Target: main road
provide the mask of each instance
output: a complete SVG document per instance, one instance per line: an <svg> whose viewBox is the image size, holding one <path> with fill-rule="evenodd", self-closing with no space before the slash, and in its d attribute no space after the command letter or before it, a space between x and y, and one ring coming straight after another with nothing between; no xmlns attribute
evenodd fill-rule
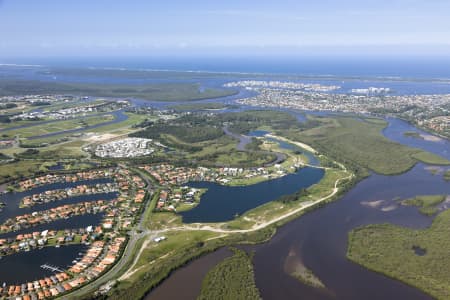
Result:
<svg viewBox="0 0 450 300"><path fill-rule="evenodd" d="M133 230L128 233L129 237L128 242L120 259L107 273L77 290L65 296L66 299L79 299L87 295L95 293L103 285L110 283L112 284L118 277L118 275L129 262L133 259L136 245L138 241L152 233L144 228L144 222L152 199L148 199L146 203L137 225ZM152 183L147 176L143 176L139 170L135 170L139 172L146 183L147 187L147 191L149 194L152 188ZM121 167L127 168L127 166L122 165Z"/></svg>

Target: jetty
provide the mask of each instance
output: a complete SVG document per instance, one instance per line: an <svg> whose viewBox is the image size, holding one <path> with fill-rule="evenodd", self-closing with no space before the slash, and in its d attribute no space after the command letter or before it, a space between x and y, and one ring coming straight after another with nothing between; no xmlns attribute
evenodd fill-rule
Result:
<svg viewBox="0 0 450 300"><path fill-rule="evenodd" d="M62 269L55 266L53 266L48 264L44 264L40 266L42 269L49 270L53 272L59 272L61 273L65 271L63 270Z"/></svg>

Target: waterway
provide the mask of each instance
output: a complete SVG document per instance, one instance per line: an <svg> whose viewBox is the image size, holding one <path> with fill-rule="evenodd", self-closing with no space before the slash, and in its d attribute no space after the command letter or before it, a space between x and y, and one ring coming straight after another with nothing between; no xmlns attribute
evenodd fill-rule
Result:
<svg viewBox="0 0 450 300"><path fill-rule="evenodd" d="M247 186L226 186L210 182L192 182L188 185L195 188L205 188L208 190L202 195L200 204L190 210L181 213L184 223L209 222L223 222L228 221L256 207L276 199L284 195L292 194L303 188L307 188L319 182L324 177L324 170L319 168L311 167L305 167L291 174L278 178ZM264 131L251 131L248 136L239 135L227 132L240 140L240 144L251 141L251 137L261 137L270 132ZM278 143L282 149L295 150L303 150L296 146L274 138L268 138L272 141ZM311 164L318 166L319 162L313 154L305 151Z"/></svg>
<svg viewBox="0 0 450 300"><path fill-rule="evenodd" d="M194 264L189 264L179 269L172 273L168 281L177 285L167 284L162 284L155 288L151 293L151 299L154 300L181 299L196 299L200 292L203 278L206 276L207 272L225 258L231 256L232 253L226 248L221 248L221 249L203 256L196 260ZM178 288L174 288L175 285Z"/></svg>
<svg viewBox="0 0 450 300"><path fill-rule="evenodd" d="M8 193L0 195L0 202L4 202L6 204L1 213L0 211L0 224L4 222L7 219L15 217L15 216L30 213L33 211L40 211L50 209L57 206L82 202L86 202L103 199L104 200L109 200L117 197L117 193L105 193L70 197L57 201L36 205L28 208L20 208L19 206L22 199L27 196L40 193L51 190L62 189L73 187L80 185L91 185L107 183L112 183L113 181L109 178L103 178L101 179L80 181L76 182L61 183L57 183L45 185L23 192L18 192Z"/></svg>
<svg viewBox="0 0 450 300"><path fill-rule="evenodd" d="M124 120L128 119L128 115L124 114L124 110L118 110L116 111L106 112L93 114L86 116L82 116L76 117L70 120L83 119L87 117L92 117L110 115L114 115L114 120L86 127L74 129L78 131L83 130L89 129L112 124L124 121ZM32 127L34 126L54 123L61 122L61 120L54 120L40 121L34 121L36 122L30 121L29 123L17 126L1 129L0 128L0 132L5 132L15 130ZM57 132L51 133L49 135L54 135L63 133L68 131L61 131ZM30 139L37 138L41 138L48 135L40 136L30 137Z"/></svg>
<svg viewBox="0 0 450 300"><path fill-rule="evenodd" d="M393 199L399 198L403 199L422 194L450 193L450 185L442 179L442 175L432 175L425 164L418 164L415 168L404 174L396 176L383 176L374 174L360 183L341 199L322 208L307 214L281 228L270 242L260 245L245 248L256 252L254 259L256 282L264 299L427 299L430 297L413 288L367 270L349 261L345 257L348 231L360 225L388 222L413 228L424 228L432 223L432 218L421 215L416 208L401 206ZM240 214L260 204L256 201L248 200L247 195L263 195L268 191L261 186L259 191L244 190L240 197L234 197L226 189L235 189L208 183L191 183L200 186L211 184L210 189L202 198L201 204L192 210L190 216L183 216L185 221L217 222L234 218L235 214ZM445 82L421 81L399 81L387 79L335 78L318 79L290 78L288 80L327 84L337 84L343 87L339 92L347 92L353 88L362 88L372 86L391 87L397 95L422 93L437 94L450 92L450 86ZM205 263L203 257L186 266L186 273L182 269L163 283L159 288L150 294L149 298L160 299L171 299L175 292L182 291L185 299L194 299L198 293L203 275L219 258L227 255L217 252L218 257L214 256L214 262ZM450 146L448 141L432 141L403 136L404 131L420 131L407 123L399 120L389 119L389 126L382 132L387 138L409 146L423 149L450 158ZM286 273L286 261L290 253L295 253L301 261L319 277L327 287L326 292L303 285ZM30 252L3 258L12 260L30 256L30 261L21 268L16 265L6 266L0 260L1 272L15 268L28 271L33 262L39 259L32 256L58 258L61 252L50 253L53 248L38 251L50 251L45 253ZM76 81L86 81L78 78L65 78L62 74L44 73L32 69L26 77L29 80L48 76L47 80L55 80ZM241 75L233 77L228 75L210 80L195 78L196 82L201 81L203 86L218 87L227 82L248 77ZM241 89L239 94L221 99L200 101L224 102L232 104L235 99L251 96L251 93ZM150 105L162 108L175 103L160 103L133 99L135 105ZM220 195L223 205L219 206L207 194L224 187ZM270 186L272 190L279 190L285 187L276 185ZM297 114L299 121L305 121L303 114ZM2 69L2 76L10 75L10 70L5 73ZM63 256L65 260L73 257L68 254ZM92 83L98 81L100 77L92 79ZM237 110L248 109L244 105ZM265 76L258 76L262 80L266 80ZM239 209L231 209L235 204ZM0 274L0 283L4 276Z"/></svg>
<svg viewBox="0 0 450 300"><path fill-rule="evenodd" d="M94 129L100 127L114 124L122 122L128 119L128 117L124 112L123 110L119 110L117 111L101 114L99 114L99 116L104 115L113 115L114 119L110 121L108 121L93 125L84 127L67 130L50 133L47 134L30 137L29 140L31 140L51 137L54 136L64 134L71 134Z"/></svg>
<svg viewBox="0 0 450 300"><path fill-rule="evenodd" d="M346 256L348 231L359 226L387 222L413 228L424 228L431 224L432 219L421 215L416 208L400 206L395 198L399 197L403 199L422 194L450 194L450 185L440 177L431 174L422 163L407 173L397 176L383 176L375 174L360 183L341 199L294 221L281 228L270 242L257 247L254 262L257 285L264 299L276 299L276 295L282 295L282 299L297 299L300 295L308 299L428 299L426 295L413 288L378 274L369 271L347 260ZM327 293L301 284L286 273L283 265L291 251L294 251L305 264L310 269L324 282L328 289ZM272 281L276 278L276 284Z"/></svg>
<svg viewBox="0 0 450 300"><path fill-rule="evenodd" d="M54 274L53 272L40 268L41 265L46 264L58 267L65 270L69 265L73 265L72 261L80 257L79 253L84 253L87 249L87 245L68 245L59 247L61 248L49 247L28 252L23 252L13 255L2 257L0 260L0 286L4 283L8 285L16 284L20 284L40 279Z"/></svg>
<svg viewBox="0 0 450 300"><path fill-rule="evenodd" d="M443 179L442 172L435 174L429 171L430 166L420 163L407 173L395 176L385 176L374 174L362 181L340 199L324 207L309 213L279 228L275 236L268 242L260 245L243 247L248 251L255 251L254 266L256 283L263 299L412 299L431 299L431 297L412 287L368 270L346 259L348 232L354 228L368 224L389 223L416 229L427 228L434 218L421 215L415 207L399 205L398 200L426 194L450 194L450 184ZM395 119L389 119L389 126L382 132L387 138L412 147L423 149L448 158L450 149L448 141L437 140L433 141L416 138L405 137L403 133L408 130L424 133L406 122ZM327 286L326 290L313 288L303 284L287 273L289 258L293 253ZM186 288L184 282L190 274L181 275L183 268L177 277L171 277L162 283L157 293L150 292L146 300L161 299L170 294L161 293L171 287ZM195 274L205 268L205 262L200 259L188 265L190 272ZM198 282L190 282L189 286L197 286L202 283L200 279ZM444 170L450 167L439 167ZM185 299L195 299L194 296ZM195 287L192 291L198 291Z"/></svg>
<svg viewBox="0 0 450 300"><path fill-rule="evenodd" d="M71 245L58 248L48 247L27 252L21 252L11 255L5 256L0 258L0 285L4 282L11 284L21 283L51 275L52 272L41 268L40 266L45 263L56 266L62 269L66 269L78 255L86 249L86 245ZM71 197L60 200L42 204L38 204L32 207L24 208L19 207L20 202L23 197L50 190L69 188L84 184L89 185L112 182L112 178L103 178L101 179L72 182L48 184L23 192L4 193L0 195L0 202L4 202L6 205L0 213L0 224L13 217L37 211L47 210L62 205L101 200L111 200L117 198L118 193L104 193ZM66 219L62 219L24 229L17 231L0 234L0 239L5 239L14 238L19 234L23 234L48 230L76 229L99 225L104 216L102 212L97 214L88 214L76 216Z"/></svg>
<svg viewBox="0 0 450 300"><path fill-rule="evenodd" d="M324 175L324 170L319 168L305 167L294 173L286 175L282 177L247 186L226 186L210 182L192 182L188 184L190 187L199 188L207 188L208 190L202 195L200 203L193 209L180 213L184 223L207 222L223 222L231 220L247 211L285 195L292 194L303 188L307 188L321 180Z"/></svg>
<svg viewBox="0 0 450 300"><path fill-rule="evenodd" d="M283 149L294 151L300 151L304 155L307 157L309 166L310 165L317 166L321 165L317 157L312 153L306 150L295 145L275 138L269 137L264 137L268 140L273 142L278 143L279 147ZM269 131L261 130L256 130L249 133L249 136L254 137L263 137L270 133Z"/></svg>

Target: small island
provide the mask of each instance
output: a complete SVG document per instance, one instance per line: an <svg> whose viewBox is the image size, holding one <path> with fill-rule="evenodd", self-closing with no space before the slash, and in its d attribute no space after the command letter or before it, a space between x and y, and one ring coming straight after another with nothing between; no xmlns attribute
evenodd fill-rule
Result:
<svg viewBox="0 0 450 300"><path fill-rule="evenodd" d="M419 133L415 131L407 131L403 133L404 136L409 137L420 139L424 139L422 135Z"/></svg>
<svg viewBox="0 0 450 300"><path fill-rule="evenodd" d="M450 170L449 170L445 172L444 175L444 180L449 181L450 181Z"/></svg>
<svg viewBox="0 0 450 300"><path fill-rule="evenodd" d="M428 216L432 216L438 212L438 205L445 201L446 199L446 195L426 195L424 196L416 196L416 197L404 200L401 202L403 205L414 206L419 207L419 211L423 214Z"/></svg>
<svg viewBox="0 0 450 300"><path fill-rule="evenodd" d="M347 256L350 260L372 270L401 281L420 289L438 299L447 299L450 292L450 262L448 258L448 249L450 245L450 237L448 233L450 226L450 209L439 214L428 229L418 230L387 224L370 225L354 229L349 234L349 242Z"/></svg>

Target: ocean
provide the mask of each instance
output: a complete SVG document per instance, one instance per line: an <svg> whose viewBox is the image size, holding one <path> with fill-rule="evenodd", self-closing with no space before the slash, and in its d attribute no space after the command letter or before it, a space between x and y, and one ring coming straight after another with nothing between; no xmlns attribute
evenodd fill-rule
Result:
<svg viewBox="0 0 450 300"><path fill-rule="evenodd" d="M450 79L450 57L392 57L388 58L384 57L289 57L134 57L100 58L96 57L86 58L68 58L36 58L6 59L0 58L0 64L39 65L54 67L78 67L135 69L156 70L187 71L252 73L316 76L345 77L387 77L413 79Z"/></svg>

